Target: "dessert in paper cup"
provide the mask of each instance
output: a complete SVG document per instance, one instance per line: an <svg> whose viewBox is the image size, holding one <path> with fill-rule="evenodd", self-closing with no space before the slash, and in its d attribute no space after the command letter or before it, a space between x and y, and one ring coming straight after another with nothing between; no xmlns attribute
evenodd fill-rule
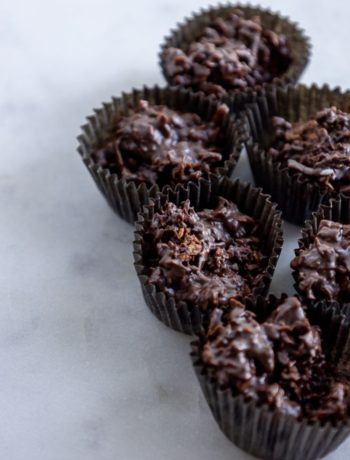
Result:
<svg viewBox="0 0 350 460"><path fill-rule="evenodd" d="M166 185L172 186L202 177L208 177L210 173L229 176L235 167L247 135L244 124L229 112L227 105L209 99L181 88L160 88L156 86L133 91L114 99L95 111L94 115L88 118L79 137L79 153L99 189L115 212L128 222L133 223L142 207Z"/></svg>
<svg viewBox="0 0 350 460"><path fill-rule="evenodd" d="M209 181L201 179L195 183L191 182L186 185L166 190L140 213L136 226L134 245L134 256L135 266L146 303L153 314L166 325L181 332L192 334L199 332L206 324L212 310L217 306L230 304L249 296L266 295L282 246L282 222L279 213L269 198L258 189L237 180L212 177Z"/></svg>
<svg viewBox="0 0 350 460"><path fill-rule="evenodd" d="M215 309L212 314L208 328L192 345L192 358L195 372L215 420L228 438L239 447L257 457L268 460L315 460L324 456L339 446L349 434L350 392L348 355L349 341L349 312L342 307L331 308L323 302L305 304L298 298L284 295L280 298L271 296L267 299L260 297L242 304L238 303L229 310Z"/></svg>
<svg viewBox="0 0 350 460"><path fill-rule="evenodd" d="M350 194L350 160L349 151L350 129L350 92L343 92L338 89L331 89L326 85L322 87L299 85L289 85L285 87L271 85L264 90L264 94L260 94L256 102L247 107L246 118L251 136L247 148L250 163L256 184L264 189L279 206L285 219L296 224L303 225L305 220L310 218L312 213L317 210L319 205L326 202L331 198Z"/></svg>
<svg viewBox="0 0 350 460"><path fill-rule="evenodd" d="M160 62L163 73L169 84L178 85L219 97L230 95L234 97L239 92L251 93L251 90L264 84L279 80L283 82L296 82L307 65L310 55L310 42L298 25L287 18L263 8L238 4L226 4L201 10L177 25L161 45Z"/></svg>
<svg viewBox="0 0 350 460"><path fill-rule="evenodd" d="M345 305L350 305L350 197L342 196L337 199L333 199L326 205L321 205L318 211L314 213L311 220L306 222L302 230L302 235L298 243L298 247L295 251L296 256L291 262L296 289L300 296L308 300L322 300L329 303L338 302Z"/></svg>

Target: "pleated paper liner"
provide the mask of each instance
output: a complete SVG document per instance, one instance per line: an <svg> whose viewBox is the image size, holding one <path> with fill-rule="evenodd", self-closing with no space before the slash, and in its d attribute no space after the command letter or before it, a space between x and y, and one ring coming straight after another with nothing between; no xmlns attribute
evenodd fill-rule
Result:
<svg viewBox="0 0 350 460"><path fill-rule="evenodd" d="M266 406L260 406L254 401L245 400L243 396L234 396L229 388L221 387L212 379L207 376L200 359L200 348L203 336L191 344L192 350L191 356L195 372L212 413L219 426L226 436L236 445L243 450L259 458L269 460L315 460L321 458L335 449L343 442L350 433L350 424L349 420L334 425L330 423L309 423L306 419L299 421L289 415L280 414ZM349 362L343 359L349 356L349 315L340 305L332 308L320 302L315 304L308 303L307 315L311 323L321 328L325 351L328 358L340 368L339 372L342 378L350 379ZM268 299L259 297L254 301L248 301L246 307L256 313L258 321L262 321L277 307L281 300L270 295ZM283 294L282 299L287 296Z"/></svg>
<svg viewBox="0 0 350 460"><path fill-rule="evenodd" d="M161 88L157 86L151 88L145 87L139 90L133 90L129 93L124 93L119 97L113 98L111 102L103 104L101 108L94 110L95 114L87 118L87 122L82 128L82 133L78 138L79 144L78 151L84 163L88 169L98 188L114 211L119 214L122 218L130 223L134 223L138 213L156 194L159 190L158 185L149 186L145 184L138 185L133 181L122 178L97 164L93 157L94 151L102 146L113 137L113 128L120 117L130 114L134 109L139 107L140 100L147 100L152 104L163 105L180 112L192 112L197 114L206 121L210 121L220 103L182 88ZM223 160L218 168L214 169L215 174L229 176L235 167L247 136L245 124L232 115L228 114L223 119L220 126L224 135L225 143L221 152Z"/></svg>
<svg viewBox="0 0 350 460"><path fill-rule="evenodd" d="M165 49L171 47L179 48L186 52L192 42L198 38L206 27L215 19L224 17L231 11L238 8L244 12L244 17L249 18L256 16L260 16L262 26L279 34L283 34L287 37L292 58L292 63L284 74L275 79L284 83L298 81L309 61L311 53L311 47L310 40L299 26L288 18L270 10L246 4L229 4L212 6L207 9L202 9L196 13L192 13L191 17L185 19L174 28L164 40L159 55L160 64L164 77L170 85L174 84L174 80L167 72L163 57ZM254 97L254 89L248 87L246 90L234 90L229 92L230 96L235 100L235 110L241 110L247 99Z"/></svg>
<svg viewBox="0 0 350 460"><path fill-rule="evenodd" d="M302 229L301 237L298 241L298 248L294 250L296 255L299 255L301 251L308 248L313 242L318 231L320 222L324 219L345 224L350 224L350 196L340 194L337 199L330 199L328 203L320 206L316 213L315 211L310 220L306 221ZM299 289L299 271L294 269L292 273L295 281L295 288L301 297L305 298L305 293ZM327 300L321 298L319 293L318 298L321 300ZM348 304L350 308L350 303Z"/></svg>
<svg viewBox="0 0 350 460"><path fill-rule="evenodd" d="M299 85L275 86L269 85L265 87L264 93L260 93L255 103L248 106L245 114L251 135L247 148L249 159L256 185L263 188L265 192L270 194L281 210L285 219L295 224L302 225L318 207L321 203L329 201L330 194L316 183L309 182L299 173L291 173L289 169L274 161L266 155L266 150L269 146L273 138L272 117L280 116L285 118L292 123L305 120L310 116L322 109L333 105L344 111L349 111L350 105L350 92L341 92L339 88L331 89L326 85L322 87Z"/></svg>
<svg viewBox="0 0 350 460"><path fill-rule="evenodd" d="M187 334L199 333L208 321L210 312L201 310L200 305L191 306L184 302L176 302L174 297L168 296L154 285L148 283L147 261L143 258L143 236L144 226L148 224L154 214L160 211L165 202L170 201L178 205L188 198L196 210L215 207L218 197L222 196L233 202L239 207L240 211L254 217L259 221L261 237L265 243L264 248L268 257L267 265L259 285L252 291L252 295L266 295L280 254L283 242L282 233L282 224L280 213L276 211L276 205L271 202L268 196L264 194L259 190L248 184L222 177L212 176L209 180L201 179L195 183L191 182L186 186L178 186L173 190L169 188L157 197L155 201L144 207L143 211L139 216L136 225L134 244L134 258L135 268L139 279L146 304L153 314L168 327Z"/></svg>

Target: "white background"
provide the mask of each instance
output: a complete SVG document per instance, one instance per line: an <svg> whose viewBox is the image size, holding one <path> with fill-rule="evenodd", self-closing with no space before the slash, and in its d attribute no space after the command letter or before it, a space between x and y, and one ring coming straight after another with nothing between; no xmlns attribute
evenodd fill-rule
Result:
<svg viewBox="0 0 350 460"><path fill-rule="evenodd" d="M6 460L213 460L246 459L250 458L230 443L218 429L202 396L190 364L188 338L168 329L156 320L145 307L132 263L131 245L133 228L113 214L97 191L75 151L79 127L94 106L130 87L163 82L157 63L157 53L163 37L176 22L205 4L196 0L94 0L0 0L0 220L1 271L0 279L0 458ZM299 21L313 40L313 58L302 80L349 87L349 26L350 4L346 1L276 0L264 3ZM287 225L286 230L287 241L274 278L273 292L291 291L290 259L300 229ZM349 459L349 441L328 459ZM237 172L245 178L251 177L244 157Z"/></svg>

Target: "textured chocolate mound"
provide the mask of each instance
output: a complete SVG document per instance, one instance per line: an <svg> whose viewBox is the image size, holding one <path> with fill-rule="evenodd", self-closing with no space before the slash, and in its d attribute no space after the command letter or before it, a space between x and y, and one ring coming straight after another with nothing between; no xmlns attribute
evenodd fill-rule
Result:
<svg viewBox="0 0 350 460"><path fill-rule="evenodd" d="M170 202L166 203L161 212L155 214L149 224L145 227L143 248L144 262L149 271L149 283L153 283L162 291L180 301L184 301L191 305L198 305L203 311L224 304L228 304L249 295L254 287L259 284L267 264L267 260L262 251L263 244L258 235L258 228L256 220L240 212L234 203L220 197L216 208L196 212L188 200L178 207Z"/></svg>
<svg viewBox="0 0 350 460"><path fill-rule="evenodd" d="M189 87L212 94L221 95L230 90L253 86L270 81L275 77L279 76L287 70L292 61L289 49L284 35L279 35L272 31L263 29L259 16L246 20L242 11L235 9L225 17L216 19L204 29L203 33L197 40L190 44L189 48L185 51L178 48L169 47L164 50L163 57L166 72L175 84Z"/></svg>
<svg viewBox="0 0 350 460"><path fill-rule="evenodd" d="M320 111L306 121L292 125L284 119L279 117L273 117L274 138L271 147L267 153L274 161L278 161L293 172L302 174L307 181L318 183L321 187L330 192L350 192L350 114L343 112L335 107L331 107Z"/></svg>
<svg viewBox="0 0 350 460"><path fill-rule="evenodd" d="M150 105L147 101L141 101L139 109L135 112L118 120L108 143L93 154L93 158L101 166L122 177L141 183L164 185L185 182L191 179L196 179L209 172L219 165L222 159L221 151L224 143L223 135L220 126L223 118L227 115L229 110L227 106L223 104L219 107L210 122L203 121L196 113L180 113L163 106Z"/></svg>
<svg viewBox="0 0 350 460"><path fill-rule="evenodd" d="M237 305L226 313L219 309L214 309L206 337L201 347L200 359L207 375L223 386L231 387L234 395L242 395L248 399L253 399L259 404L267 404L271 409L300 418L305 417L312 421L333 421L343 420L349 415L350 393L349 385L341 382L334 378L334 369L327 363L322 347L319 327L311 326L298 299L294 297L286 298L263 324L258 323L253 313L244 309L242 305Z"/></svg>
<svg viewBox="0 0 350 460"><path fill-rule="evenodd" d="M292 260L291 267L298 272L298 287L309 299L313 299L321 297L327 300L337 300L341 302L350 302L350 226L327 220L322 220L319 225L319 228L313 242L310 243L309 247L300 251L299 255Z"/></svg>

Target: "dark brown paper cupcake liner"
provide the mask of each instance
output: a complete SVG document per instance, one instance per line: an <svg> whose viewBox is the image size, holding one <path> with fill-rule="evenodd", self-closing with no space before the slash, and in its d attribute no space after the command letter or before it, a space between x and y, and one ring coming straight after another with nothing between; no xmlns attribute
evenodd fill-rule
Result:
<svg viewBox="0 0 350 460"><path fill-rule="evenodd" d="M350 196L340 195L337 199L330 199L328 203L320 206L316 213L314 212L311 219L305 222L302 232L301 237L298 241L298 248L294 250L297 257L300 253L300 252L308 248L314 240L319 228L320 221L324 219L345 224L350 224ZM306 297L304 292L299 289L299 270L293 270L292 274L296 284L294 286L296 290L302 298ZM334 302L329 302L330 306ZM346 305L350 307L350 303Z"/></svg>
<svg viewBox="0 0 350 460"><path fill-rule="evenodd" d="M276 206L270 201L269 197L249 184L242 183L238 180L233 180L212 176L210 180L201 179L195 183L191 182L186 186L178 186L173 190L169 188L157 196L156 200L145 206L136 223L134 246L134 256L135 268L139 279L146 304L154 315L167 326L175 330L188 334L199 333L208 320L210 312L203 312L199 306L191 306L184 302L176 302L174 298L166 295L153 284L148 284L148 277L142 250L144 225L149 222L153 215L160 210L166 201L171 201L178 205L188 198L193 206L200 209L213 206L218 196L223 196L236 204L242 212L252 216L260 222L261 234L265 241L269 259L264 275L259 284L252 292L252 297L259 294L266 295L280 254L283 242L282 233L282 224L280 213L275 210Z"/></svg>
<svg viewBox="0 0 350 460"><path fill-rule="evenodd" d="M292 123L305 119L320 110L333 105L342 110L348 111L350 106L350 92L341 92L339 88L331 89L326 85L322 87L299 85L288 85L284 87L270 85L265 87L265 92L260 94L255 103L248 106L245 115L250 130L252 142L248 142L247 148L249 159L256 185L263 188L265 192L270 194L281 210L285 219L295 224L302 225L318 207L322 203L328 202L330 194L316 183L310 183L299 173L291 173L289 169L268 157L265 151L272 139L272 116L282 116Z"/></svg>
<svg viewBox="0 0 350 460"><path fill-rule="evenodd" d="M294 417L277 413L266 406L259 406L253 401L246 401L243 396L234 396L229 388L220 387L215 381L207 376L199 358L201 337L195 342L191 343L192 351L191 355L195 372L212 413L220 428L229 439L241 449L259 458L270 460L315 460L321 458L335 449L343 442L350 433L350 420L333 425L329 422L325 424L317 423L310 423L306 420L298 421ZM311 323L320 326L327 355L337 366L341 375L349 378L349 364L344 358L349 357L349 313L337 304L337 308L332 308L320 302L315 304L308 304L307 315ZM268 314L280 303L280 299L271 296L266 300L260 297L253 301L248 301L246 307L256 313L258 320L263 321Z"/></svg>
<svg viewBox="0 0 350 460"><path fill-rule="evenodd" d="M140 100L145 99L154 104L163 104L175 110L196 113L205 120L210 120L218 107L219 103L203 96L181 88L160 88L156 86L151 88L145 88L126 93L108 103L104 103L102 107L94 110L95 114L87 118L87 122L82 128L82 133L78 138L79 144L78 151L84 163L88 169L98 188L114 211L130 223L134 223L138 213L144 204L149 204L150 199L154 198L159 189L158 185L149 186L145 184L138 185L133 181L124 179L97 164L92 155L95 150L103 145L111 136L111 132L116 120L120 116L129 114L132 109L137 106ZM247 137L245 125L242 120L237 120L233 115L228 115L223 118L221 125L226 142L221 152L224 158L222 165L213 171L219 175L230 176L238 161L243 145Z"/></svg>
<svg viewBox="0 0 350 460"><path fill-rule="evenodd" d="M311 55L311 47L310 40L299 26L288 18L270 10L246 4L229 4L212 6L207 9L202 9L197 13L192 13L191 17L185 19L174 28L164 40L159 55L160 65L164 76L166 80L170 85L174 84L174 80L168 75L163 58L165 48L173 47L186 50L193 41L196 40L205 27L211 22L216 19L224 16L234 9L241 9L244 13L245 17L250 18L256 16L260 16L263 27L285 35L289 43L293 61L286 72L281 76L272 81L282 84L297 82L308 63ZM249 87L244 90L234 90L229 92L230 97L233 98L235 111L242 109L245 103L253 98L255 89Z"/></svg>

